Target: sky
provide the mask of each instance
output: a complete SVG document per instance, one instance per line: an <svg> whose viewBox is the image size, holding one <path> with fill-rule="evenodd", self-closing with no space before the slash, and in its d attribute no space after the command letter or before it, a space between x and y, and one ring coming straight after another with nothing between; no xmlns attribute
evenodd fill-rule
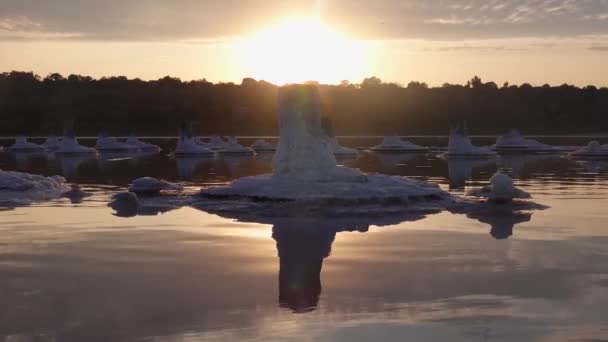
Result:
<svg viewBox="0 0 608 342"><path fill-rule="evenodd" d="M33 71L43 76L52 72L85 74L96 77L116 75L153 79L169 75L187 80L205 78L211 81L238 82L246 76L281 83L309 80L335 83L346 80L356 83L369 76L377 76L385 81L406 84L411 81L423 81L433 85L448 83L464 83L474 75L499 83L564 84L608 86L608 0L289 0L104 0L0 0L0 71L20 70Z"/></svg>

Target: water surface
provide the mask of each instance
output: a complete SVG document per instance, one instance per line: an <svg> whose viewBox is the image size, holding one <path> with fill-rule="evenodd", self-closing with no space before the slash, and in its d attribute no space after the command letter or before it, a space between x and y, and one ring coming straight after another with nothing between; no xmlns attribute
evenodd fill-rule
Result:
<svg viewBox="0 0 608 342"><path fill-rule="evenodd" d="M532 193L536 202L551 208L525 213L501 222L498 231L479 219L443 212L418 220L387 226L354 226L348 229L329 219L290 220L271 225L239 222L186 207L155 216L116 217L106 205L108 198L135 178L143 175L185 182L189 191L245 176L269 172L271 156L174 159L160 154L138 157L61 158L45 155L0 155L0 169L63 175L94 194L80 205L63 200L0 212L0 341L318 341L598 341L608 337L608 162L579 161L560 156L507 156L491 161L445 161L430 155L364 155L356 160L342 160L343 164L371 172L410 176L434 182L455 194L463 194L467 188L484 184L499 167L514 176L517 185Z"/></svg>

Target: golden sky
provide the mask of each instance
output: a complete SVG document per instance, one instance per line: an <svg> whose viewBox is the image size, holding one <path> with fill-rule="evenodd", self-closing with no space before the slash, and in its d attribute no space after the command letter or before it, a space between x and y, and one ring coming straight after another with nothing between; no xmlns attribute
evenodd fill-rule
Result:
<svg viewBox="0 0 608 342"><path fill-rule="evenodd" d="M112 0L104 1L82 0L3 0L0 4L0 71L20 70L33 71L43 76L51 72L87 74L96 77L116 75L153 79L169 75L187 80L205 78L211 81L239 82L246 76L278 83L315 80L327 83L337 83L344 80L359 82L365 77L375 75L387 81L405 84L414 79L438 86L445 82L462 83L476 74L488 81L539 84L569 84L608 86L608 0L447 0L443 1L399 0L362 1L358 0L230 0L224 1L192 0L164 1Z"/></svg>

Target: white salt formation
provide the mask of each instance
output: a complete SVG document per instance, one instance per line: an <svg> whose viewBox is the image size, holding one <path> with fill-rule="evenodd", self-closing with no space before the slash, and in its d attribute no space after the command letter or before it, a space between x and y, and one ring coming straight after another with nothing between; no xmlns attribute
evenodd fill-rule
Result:
<svg viewBox="0 0 608 342"><path fill-rule="evenodd" d="M251 148L255 150L257 152L272 152L276 151L277 146L263 139L257 139L251 146Z"/></svg>
<svg viewBox="0 0 608 342"><path fill-rule="evenodd" d="M207 143L207 147L213 150L220 150L226 147L227 143L221 137L217 136L212 136L211 138L210 136L210 141Z"/></svg>
<svg viewBox="0 0 608 342"><path fill-rule="evenodd" d="M480 147L474 146L471 142L467 134L466 128L463 124L463 126L458 126L451 129L450 132L448 147L448 151L445 155L448 157L487 157L496 155L496 152L489 150L491 149Z"/></svg>
<svg viewBox="0 0 608 342"><path fill-rule="evenodd" d="M238 143L238 139L235 137L229 137L227 142L224 145L218 152L222 154L255 154L255 151L251 148L250 147L246 147Z"/></svg>
<svg viewBox="0 0 608 342"><path fill-rule="evenodd" d="M41 145L29 142L28 142L26 137L22 136L17 136L15 140L15 144L14 144L7 149L14 152L44 152L45 148Z"/></svg>
<svg viewBox="0 0 608 342"><path fill-rule="evenodd" d="M423 147L402 139L398 136L386 136L381 144L373 147L369 150L379 152L393 152L402 153L423 152L427 152L428 148Z"/></svg>
<svg viewBox="0 0 608 342"><path fill-rule="evenodd" d="M571 153L570 156L581 157L608 157L608 145L600 145L600 143L596 141L591 141L588 145Z"/></svg>
<svg viewBox="0 0 608 342"><path fill-rule="evenodd" d="M10 171L6 171L0 170L0 207L4 206L25 205L33 202L49 200L59 198L64 193L70 189L63 177L57 176L47 177L25 173Z"/></svg>
<svg viewBox="0 0 608 342"><path fill-rule="evenodd" d="M61 139L56 137L57 136L48 136L46 140L42 145L42 146L46 151L53 152L57 150L58 149L61 142Z"/></svg>
<svg viewBox="0 0 608 342"><path fill-rule="evenodd" d="M128 144L127 143L119 142L116 137L100 135L98 138L95 146L99 152L122 153L131 153L140 151L139 147Z"/></svg>
<svg viewBox="0 0 608 342"><path fill-rule="evenodd" d="M139 138L133 135L131 135L126 139L126 144L128 144L137 147L140 151L153 153L162 151L161 150L159 146L141 141Z"/></svg>
<svg viewBox="0 0 608 342"><path fill-rule="evenodd" d="M133 181L128 190L133 193L140 194L154 195L159 193L164 190L171 190L176 191L183 190L183 186L176 184L150 177L143 177L137 179Z"/></svg>
<svg viewBox="0 0 608 342"><path fill-rule="evenodd" d="M335 157L328 147L327 143L329 139L322 127L320 115L320 101L318 91L314 86L285 86L279 90L279 113L280 139L277 151L273 159L273 175L243 178L227 186L208 188L201 193L206 196L217 197L253 198L267 200L301 200L316 201L323 200L370 201L375 202L392 201L407 202L412 199L449 198L449 196L435 185L402 177L379 175L367 175L355 169L337 166Z"/></svg>
<svg viewBox="0 0 608 342"><path fill-rule="evenodd" d="M501 152L554 152L560 150L550 145L543 144L536 140L532 139L527 139L521 135L519 131L514 129L508 133L503 136L497 138L495 146L495 150Z"/></svg>
<svg viewBox="0 0 608 342"><path fill-rule="evenodd" d="M213 155L214 151L201 145L199 141L194 137L193 138L191 128L188 124L183 124L179 132L178 140L176 149L174 154L178 156L207 155Z"/></svg>
<svg viewBox="0 0 608 342"><path fill-rule="evenodd" d="M530 194L515 187L512 179L508 176L499 171L490 179L490 185L469 192L469 195L474 196L487 198L490 201L499 203L504 202L509 202L516 198L520 198L524 199L531 198Z"/></svg>
<svg viewBox="0 0 608 342"><path fill-rule="evenodd" d="M84 146L79 144L77 138L70 136L65 136L61 141L58 147L55 152L57 154L96 154L97 150L93 148Z"/></svg>

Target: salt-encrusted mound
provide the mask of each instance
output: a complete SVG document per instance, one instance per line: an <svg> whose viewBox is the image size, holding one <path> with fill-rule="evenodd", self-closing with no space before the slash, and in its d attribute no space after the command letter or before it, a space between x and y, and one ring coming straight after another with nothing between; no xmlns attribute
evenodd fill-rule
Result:
<svg viewBox="0 0 608 342"><path fill-rule="evenodd" d="M376 203L396 202L405 203L416 200L446 199L450 196L435 185L403 177L380 175L367 175L355 169L337 166L335 156L328 147L329 138L321 124L319 96L317 89L312 86L286 86L279 91L279 109L280 139L277 151L273 159L273 175L244 178L226 186L209 188L201 192L205 196L218 198L247 198L276 201L322 201L327 202L338 201Z"/></svg>
<svg viewBox="0 0 608 342"><path fill-rule="evenodd" d="M591 141L588 145L571 153L570 156L581 157L608 157L608 145L601 146L599 142L595 141Z"/></svg>
<svg viewBox="0 0 608 342"><path fill-rule="evenodd" d="M405 140L403 140L398 136L386 136L381 144L370 148L371 151L382 152L428 152L428 148L417 145Z"/></svg>
<svg viewBox="0 0 608 342"><path fill-rule="evenodd" d="M53 135L52 135L48 137L47 137L46 141L41 145L46 151L52 152L58 149L60 145L61 141L61 139Z"/></svg>
<svg viewBox="0 0 608 342"><path fill-rule="evenodd" d="M15 143L7 148L9 151L18 152L44 152L45 148L41 145L29 142L28 142L26 137L22 136L17 136L15 139Z"/></svg>
<svg viewBox="0 0 608 342"><path fill-rule="evenodd" d="M555 152L560 150L553 146L547 145L533 139L528 139L521 135L519 131L514 129L504 135L499 137L498 136L496 143L494 147L496 151L505 152Z"/></svg>
<svg viewBox="0 0 608 342"><path fill-rule="evenodd" d="M63 193L70 189L63 177L59 176L48 177L13 171L6 171L0 170L0 206L6 205L10 206L17 205L23 205L38 201L42 201L54 199L61 197Z"/></svg>
<svg viewBox="0 0 608 342"><path fill-rule="evenodd" d="M175 151L175 155L187 156L190 155L213 155L215 152L212 150L201 145L196 142L194 138L190 137L180 137Z"/></svg>
<svg viewBox="0 0 608 342"><path fill-rule="evenodd" d="M97 153L96 149L89 147L84 146L79 144L77 138L67 136L62 139L57 148L55 152L58 154L95 154Z"/></svg>
<svg viewBox="0 0 608 342"><path fill-rule="evenodd" d="M490 179L490 185L484 187L480 189L476 189L469 192L469 196L474 196L487 198L492 201L501 202L505 201L508 202L514 199L519 198L524 199L531 198L530 194L515 187L512 179L508 176L499 171Z"/></svg>
<svg viewBox="0 0 608 342"><path fill-rule="evenodd" d="M467 134L465 126L457 126L459 127L452 128L450 132L448 147L448 151L445 155L448 157L488 157L495 156L496 152L489 150L491 149L480 147L474 146L471 142Z"/></svg>

